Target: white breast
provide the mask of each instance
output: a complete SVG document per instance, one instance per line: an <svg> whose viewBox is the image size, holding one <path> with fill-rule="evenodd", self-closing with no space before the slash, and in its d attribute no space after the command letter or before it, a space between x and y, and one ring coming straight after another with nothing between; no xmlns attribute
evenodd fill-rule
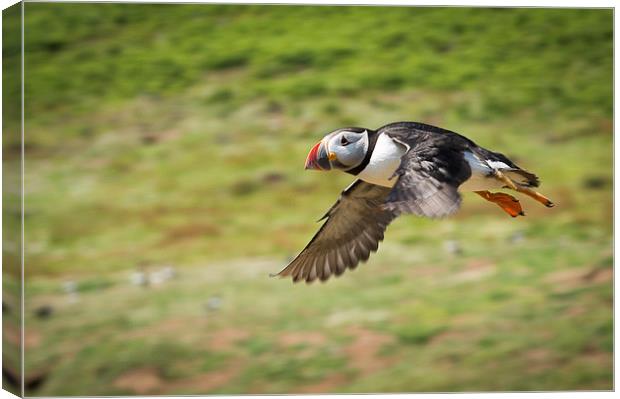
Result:
<svg viewBox="0 0 620 399"><path fill-rule="evenodd" d="M501 182L494 178L488 176L492 174L494 169L499 169L508 168L508 166L501 162L489 161L479 159L476 155L468 151L463 154L471 169L472 174L470 178L459 187L460 190L467 191L483 191L485 190L501 188L502 186Z"/></svg>
<svg viewBox="0 0 620 399"><path fill-rule="evenodd" d="M370 183L387 187L392 187L396 182L396 178L389 180L393 175L400 164L402 155L407 151L406 147L393 141L391 138L382 133L378 138L376 143L368 165L358 174L358 178Z"/></svg>

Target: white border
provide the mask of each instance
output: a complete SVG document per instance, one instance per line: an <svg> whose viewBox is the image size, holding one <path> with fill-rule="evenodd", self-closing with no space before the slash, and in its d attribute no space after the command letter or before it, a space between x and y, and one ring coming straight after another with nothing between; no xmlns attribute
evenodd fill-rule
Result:
<svg viewBox="0 0 620 399"><path fill-rule="evenodd" d="M484 0L462 1L453 1L447 0L437 1L427 0L418 2L409 0L390 0L381 2L364 0L348 1L342 1L316 0L312 1L294 0L282 1L274 0L268 1L246 0L217 1L209 0L192 1L174 0L112 0L105 2L124 3L191 3L220 4L224 3L241 4L284 4L349 5L413 6L437 6L504 7L547 7L570 8L613 8L617 5L615 1L592 0L587 2L575 0L548 0L492 1ZM431 399L456 397L460 399L481 399L560 398L579 399L602 398L616 398L615 392L532 392L498 393L448 393L426 394L379 394L370 396L377 397ZM320 399L331 398L348 399L357 398L362 395L302 395L309 399ZM614 100L614 172L618 171L615 154L619 150L620 146L615 138L615 120L618 115L616 109ZM614 96L618 85L615 79L615 47L617 37L616 32L620 25L614 17ZM24 133L23 96L23 78L22 80L22 180L23 178L24 158L23 137ZM619 222L618 209L618 204L614 201L614 233ZM615 305L617 300L614 294L614 344L617 338L615 322L619 310ZM0 0L0 7L4 9L18 2L14 0ZM614 178L614 198L619 198L620 190ZM0 391L0 399L16 397L5 391ZM62 2L104 2L90 0L66 0ZM22 213L22 277L23 273L23 211ZM278 398L283 395L257 395L264 398ZM614 366L618 360L618 351L614 350ZM22 210L24 205L24 187L22 183ZM614 387L618 370L614 367ZM223 399L238 397L239 396L217 396ZM25 0L29 2L46 2L43 0ZM162 398L173 398L179 396L158 396ZM614 253L616 248L616 238L614 234ZM614 272L614 292L615 294L615 281L617 277ZM149 397L133 396L130 398L147 398ZM24 298L22 289L22 312ZM0 39L2 24L0 19ZM0 64L3 57L0 51ZM0 185L3 178L0 172ZM3 219L0 213L0 224ZM22 59L22 75L23 73L23 57ZM0 78L0 93L2 85ZM0 195L0 205L2 200Z"/></svg>
<svg viewBox="0 0 620 399"><path fill-rule="evenodd" d="M114 3L187 3L222 4L226 3L233 4L286 4L293 5L297 4L306 5L363 5L386 6L448 6L463 7L467 6L474 7L546 7L569 8L608 8L615 7L616 2L612 0L592 0L587 2L575 0L516 0L505 1L491 0L459 1L449 0L426 0L422 1L402 0L388 0L384 1L362 0L341 0L337 1L325 0L269 0L265 1L255 0L162 0L25 0L25 2L54 2L77 3L95 2ZM4 3L11 5L17 2L14 0L2 0L3 8L5 7Z"/></svg>

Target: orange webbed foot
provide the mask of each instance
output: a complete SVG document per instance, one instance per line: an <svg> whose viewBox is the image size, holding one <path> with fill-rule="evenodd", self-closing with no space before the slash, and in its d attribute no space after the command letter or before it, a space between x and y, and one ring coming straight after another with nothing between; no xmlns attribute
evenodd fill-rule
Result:
<svg viewBox="0 0 620 399"><path fill-rule="evenodd" d="M512 217L525 216L520 203L518 199L508 194L502 193L492 193L488 191L476 191L476 193L485 199L490 202L496 203L498 206Z"/></svg>

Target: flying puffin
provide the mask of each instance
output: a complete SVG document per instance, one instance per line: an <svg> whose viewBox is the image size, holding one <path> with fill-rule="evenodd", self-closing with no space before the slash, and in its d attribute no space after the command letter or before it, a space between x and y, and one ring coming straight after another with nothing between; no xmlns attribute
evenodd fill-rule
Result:
<svg viewBox="0 0 620 399"><path fill-rule="evenodd" d="M285 277L291 276L294 282L304 280L309 283L317 279L325 281L332 275L340 276L347 268L354 269L360 261L365 262L383 239L385 230L391 221L400 215L409 213L432 218L440 218L454 214L460 208L461 198L459 191L473 191L486 200L496 204L512 217L524 216L519 200L505 193L490 193L494 189L510 189L529 196L548 207L555 206L549 199L531 189L540 185L536 175L522 169L502 154L482 148L469 139L454 132L426 124L414 122L395 122L374 130L356 127L341 128L328 134L309 151L304 168L323 171L339 169L358 178L342 192L338 200L319 221L327 219L300 254L275 276Z"/></svg>

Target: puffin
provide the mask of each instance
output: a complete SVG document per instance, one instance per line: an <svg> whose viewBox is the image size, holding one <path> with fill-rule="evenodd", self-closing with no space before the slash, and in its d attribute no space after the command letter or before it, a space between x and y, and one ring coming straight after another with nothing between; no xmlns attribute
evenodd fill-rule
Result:
<svg viewBox="0 0 620 399"><path fill-rule="evenodd" d="M294 282L303 281L310 283L318 279L324 282L332 276L339 276L349 269L355 269L360 262L366 262L372 252L376 252L388 225L399 215L408 214L431 218L442 218L455 214L463 202L460 192L472 191L487 201L496 204L512 218L525 215L518 199L508 194L490 190L507 189L526 195L549 208L555 203L533 189L541 183L536 175L519 167L504 155L483 148L464 136L452 131L419 122L394 122L375 130L358 127L341 128L331 132L311 148L305 162L305 169L322 171L339 170L355 176L356 180L343 190L337 201L319 221L325 222L303 250L281 271L270 276L291 277Z"/></svg>

